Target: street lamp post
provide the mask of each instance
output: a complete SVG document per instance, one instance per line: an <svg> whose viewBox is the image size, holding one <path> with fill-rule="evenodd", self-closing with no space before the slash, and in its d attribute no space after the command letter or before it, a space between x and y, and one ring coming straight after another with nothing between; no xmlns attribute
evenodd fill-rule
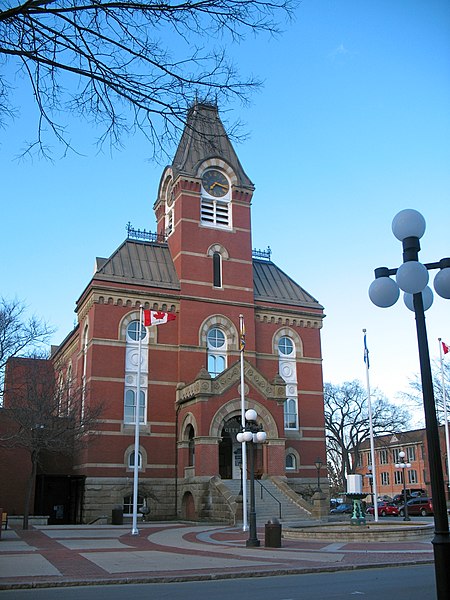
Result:
<svg viewBox="0 0 450 600"><path fill-rule="evenodd" d="M409 516L408 511L406 492L406 469L411 467L411 464L405 462L405 452L401 451L398 454L399 462L395 464L395 467L402 470L403 491L404 509L404 521L409 521L411 520Z"/></svg>
<svg viewBox="0 0 450 600"><path fill-rule="evenodd" d="M382 267L375 269L375 278L369 289L369 297L375 305L383 308L393 306L397 300L401 289L405 292L404 301L407 307L415 313L417 335L427 439L430 476L434 510L435 535L432 541L434 550L437 596L439 600L447 600L450 596L450 540L438 427L434 397L431 369L424 311L432 305L433 293L427 285L429 277L428 270L440 269L434 280L434 289L439 296L450 300L450 258L444 258L434 263L422 264L417 260L420 249L420 239L424 234L426 226L424 217L415 210L407 209L397 214L393 219L392 228L395 237L401 241L403 246L403 263L400 267L393 269ZM396 281L390 278L391 274L396 276Z"/></svg>
<svg viewBox="0 0 450 600"><path fill-rule="evenodd" d="M250 409L245 412L245 426L243 431L237 434L236 438L239 443L247 442L249 446L250 488L249 534L249 538L246 542L246 547L256 547L260 546L260 541L257 537L256 518L255 495L255 489L254 485L255 477L255 445L258 443L265 443L267 435L256 422L257 414L255 410ZM247 507L243 507L245 511Z"/></svg>
<svg viewBox="0 0 450 600"><path fill-rule="evenodd" d="M323 463L322 459L319 457L318 457L315 462L315 466L317 470L317 490L320 494L321 493L320 480L320 471L322 467Z"/></svg>

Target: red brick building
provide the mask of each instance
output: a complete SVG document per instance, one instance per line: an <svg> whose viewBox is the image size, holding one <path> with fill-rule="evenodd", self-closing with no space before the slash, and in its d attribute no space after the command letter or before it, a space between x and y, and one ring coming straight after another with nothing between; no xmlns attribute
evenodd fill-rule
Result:
<svg viewBox="0 0 450 600"><path fill-rule="evenodd" d="M431 487L429 467L427 438L425 429L419 429L375 437L375 467L378 496L387 496L392 497L403 492L403 471L405 471L405 486L407 490L423 490L426 495L431 496ZM358 466L356 472L363 475L363 490L369 494L371 490L370 486L371 460L369 439L362 445L358 460ZM444 426L439 426L439 434L444 482L448 491L450 485L447 465L447 453ZM405 453L404 461L411 466L404 469L394 466L402 462L398 455L401 450Z"/></svg>
<svg viewBox="0 0 450 600"><path fill-rule="evenodd" d="M96 271L75 305L79 324L53 352L52 360L65 366L66 377L82 389L84 406L104 405L95 440L76 459L70 476L82 483L82 495L77 486L77 511L68 497L67 513L81 513L83 522L110 513L113 506L122 504L129 513L132 492L134 455L134 422L137 409L140 417L139 500L157 517L229 518L232 508L222 485L225 479L239 479L241 446L236 440L241 418L240 381L239 315L244 315L246 334L244 373L246 406L257 410L259 423L267 433L267 443L257 450L257 475L288 483L296 491L315 486L318 474L314 465L317 456L325 457L322 368L320 332L324 315L322 306L270 260L270 252L252 252L251 207L254 188L232 147L214 106L202 104L193 107L172 164L163 171L155 205L157 235L129 228L129 236L109 258L98 258ZM176 321L143 330L140 395L137 399L138 307L176 313Z"/></svg>

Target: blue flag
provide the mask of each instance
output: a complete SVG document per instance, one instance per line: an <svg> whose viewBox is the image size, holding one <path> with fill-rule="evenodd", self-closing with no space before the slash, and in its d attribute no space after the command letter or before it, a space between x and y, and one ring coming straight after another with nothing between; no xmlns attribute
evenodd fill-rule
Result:
<svg viewBox="0 0 450 600"><path fill-rule="evenodd" d="M369 351L367 347L366 334L364 334L364 361L367 365L367 368L369 368Z"/></svg>

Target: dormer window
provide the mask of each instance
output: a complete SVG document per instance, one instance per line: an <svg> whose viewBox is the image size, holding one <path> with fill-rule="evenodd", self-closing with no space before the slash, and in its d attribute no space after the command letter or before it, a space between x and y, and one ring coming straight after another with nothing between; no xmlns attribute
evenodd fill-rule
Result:
<svg viewBox="0 0 450 600"><path fill-rule="evenodd" d="M230 182L224 173L217 169L212 168L207 170L203 173L202 180L201 211L201 220L202 224L213 227L226 228L231 228L231 193Z"/></svg>

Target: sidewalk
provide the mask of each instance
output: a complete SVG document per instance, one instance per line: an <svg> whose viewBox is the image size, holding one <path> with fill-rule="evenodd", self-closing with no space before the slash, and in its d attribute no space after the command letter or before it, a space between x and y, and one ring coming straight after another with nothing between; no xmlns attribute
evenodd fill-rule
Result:
<svg viewBox="0 0 450 600"><path fill-rule="evenodd" d="M162 523L139 524L139 535L131 535L130 526L41 526L25 531L18 529L2 531L0 542L0 589L65 586L117 583L144 583L261 576L318 571L326 571L417 563L428 563L433 561L431 537L425 541L353 543L304 540L282 540L282 548L264 548L264 528L258 528L258 537L261 541L261 547L246 548L248 533L239 528L210 524Z"/></svg>

